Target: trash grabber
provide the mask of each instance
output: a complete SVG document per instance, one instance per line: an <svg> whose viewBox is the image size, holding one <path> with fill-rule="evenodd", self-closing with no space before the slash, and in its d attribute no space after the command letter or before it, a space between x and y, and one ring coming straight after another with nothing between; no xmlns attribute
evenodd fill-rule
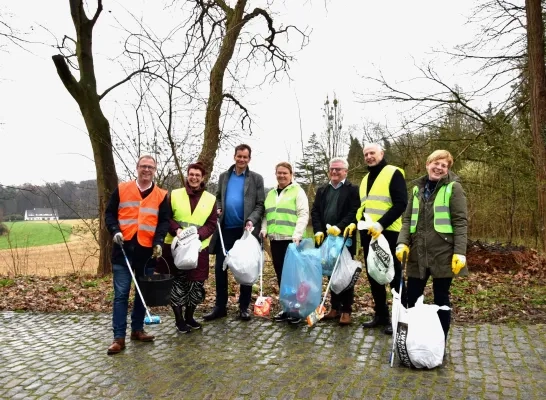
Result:
<svg viewBox="0 0 546 400"><path fill-rule="evenodd" d="M400 284L398 294L398 300L393 301L393 305L392 316L393 314L392 323L394 325L393 334L393 342L391 352L390 362L390 366L393 367L397 336L399 313L402 300L402 291L404 279L404 272L406 267L407 259L407 254L408 253L404 252L402 258L401 269ZM395 315L396 317L396 323L395 320Z"/></svg>
<svg viewBox="0 0 546 400"><path fill-rule="evenodd" d="M128 260L126 253L123 247L124 246L120 246L126 262L128 268L130 272L137 291L139 295L146 312L145 324L148 325L161 323L160 316L156 315L151 315L142 294L135 275Z"/></svg>
<svg viewBox="0 0 546 400"><path fill-rule="evenodd" d="M226 252L224 243L223 238L220 222L217 220L218 231L221 243L223 254L225 256L227 256L227 252Z"/></svg>
<svg viewBox="0 0 546 400"><path fill-rule="evenodd" d="M270 310L270 306L272 301L271 297L263 297L263 279L264 257L264 238L260 234L261 240L260 239L261 247L261 254L260 277L260 293L255 303L254 310L254 315L259 316L269 316Z"/></svg>
<svg viewBox="0 0 546 400"><path fill-rule="evenodd" d="M331 284L331 277L330 277L321 303L306 319L308 326L310 327L312 326L323 318L325 314L325 310L324 306L326 298L329 292ZM344 238L342 246L340 251L337 257L331 276L333 276L335 272L339 265L342 254L349 236Z"/></svg>

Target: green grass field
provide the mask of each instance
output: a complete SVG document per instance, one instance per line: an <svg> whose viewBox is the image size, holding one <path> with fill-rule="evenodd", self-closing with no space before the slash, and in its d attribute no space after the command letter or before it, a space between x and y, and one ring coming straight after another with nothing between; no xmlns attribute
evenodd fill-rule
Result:
<svg viewBox="0 0 546 400"><path fill-rule="evenodd" d="M10 230L9 234L0 236L0 249L17 248L22 248L40 246L63 243L63 235L68 242L72 231L72 224L60 223L60 227L55 221L21 221L17 222L3 222Z"/></svg>

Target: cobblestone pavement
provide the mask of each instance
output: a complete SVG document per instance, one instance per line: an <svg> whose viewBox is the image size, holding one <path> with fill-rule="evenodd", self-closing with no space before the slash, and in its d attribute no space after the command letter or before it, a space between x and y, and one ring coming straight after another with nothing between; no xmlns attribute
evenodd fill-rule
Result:
<svg viewBox="0 0 546 400"><path fill-rule="evenodd" d="M110 316L105 314L91 315L41 314L2 312L0 316L0 398L13 399L55 398L60 399L326 399L533 399L546 398L546 334L543 325L514 327L505 325L454 326L450 335L448 361L443 367L427 371L388 367L391 340L379 330L365 331L355 322L350 328L322 322L313 328L274 323L268 320L256 318L249 322L242 322L229 317L206 324L203 329L185 335L176 333L171 316L162 316L163 324L147 327L148 331L157 335L154 343L128 342L126 350L117 356L106 356L106 349L111 341Z"/></svg>

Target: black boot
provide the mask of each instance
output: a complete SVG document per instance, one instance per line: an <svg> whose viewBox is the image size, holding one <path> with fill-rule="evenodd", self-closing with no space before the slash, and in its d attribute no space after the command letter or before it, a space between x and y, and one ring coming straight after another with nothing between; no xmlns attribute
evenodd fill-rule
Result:
<svg viewBox="0 0 546 400"><path fill-rule="evenodd" d="M374 328L380 326L386 326L390 325L389 318L375 314L372 320L364 322L362 325L363 328Z"/></svg>
<svg viewBox="0 0 546 400"><path fill-rule="evenodd" d="M182 315L182 306L172 306L175 318L175 324L177 328L178 331L182 333L187 333L191 331L191 328L186 324L183 316Z"/></svg>
<svg viewBox="0 0 546 400"><path fill-rule="evenodd" d="M197 322L194 318L194 314L196 307L194 306L186 306L185 313L185 320L187 325L192 329L199 329L201 328L201 324Z"/></svg>

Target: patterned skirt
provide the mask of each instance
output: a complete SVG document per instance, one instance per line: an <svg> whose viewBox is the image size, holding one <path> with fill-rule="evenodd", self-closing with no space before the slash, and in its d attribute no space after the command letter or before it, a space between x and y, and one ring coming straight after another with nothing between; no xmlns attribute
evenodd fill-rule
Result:
<svg viewBox="0 0 546 400"><path fill-rule="evenodd" d="M189 281L183 276L179 276L174 277L171 293L171 306L178 306L195 307L204 301L205 297L204 281Z"/></svg>

